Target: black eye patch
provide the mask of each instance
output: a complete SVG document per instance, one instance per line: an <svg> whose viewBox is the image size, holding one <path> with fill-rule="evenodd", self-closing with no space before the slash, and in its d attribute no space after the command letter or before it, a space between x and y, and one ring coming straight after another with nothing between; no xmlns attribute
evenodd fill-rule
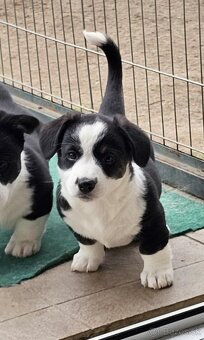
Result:
<svg viewBox="0 0 204 340"><path fill-rule="evenodd" d="M68 169L72 167L78 159L82 156L83 152L81 146L76 142L74 141L70 142L70 141L67 143L63 143L61 148L61 152L59 158L58 163L61 169Z"/></svg>
<svg viewBox="0 0 204 340"><path fill-rule="evenodd" d="M118 157L117 153L112 151L107 151L103 154L102 155L102 162L107 165L112 165L117 161Z"/></svg>
<svg viewBox="0 0 204 340"><path fill-rule="evenodd" d="M105 136L102 140L98 142L94 148L93 152L94 156L95 157L97 162L100 166L105 174L109 177L117 179L122 177L124 175L128 161L124 144L122 141L114 139L112 135L108 136Z"/></svg>

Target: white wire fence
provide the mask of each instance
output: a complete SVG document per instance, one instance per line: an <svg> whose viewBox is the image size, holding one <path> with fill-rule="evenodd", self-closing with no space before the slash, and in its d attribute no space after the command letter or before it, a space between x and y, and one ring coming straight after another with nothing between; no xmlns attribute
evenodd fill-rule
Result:
<svg viewBox="0 0 204 340"><path fill-rule="evenodd" d="M204 96L203 92L204 24L204 0L84 0L0 0L0 80L13 86L59 104L76 110L97 112L105 89L107 73L107 63L102 53L91 46L87 46L82 33L82 29L97 30L108 33L119 45L123 61L125 105L128 118L138 124L151 135L152 139L169 147L200 158L204 159Z"/></svg>

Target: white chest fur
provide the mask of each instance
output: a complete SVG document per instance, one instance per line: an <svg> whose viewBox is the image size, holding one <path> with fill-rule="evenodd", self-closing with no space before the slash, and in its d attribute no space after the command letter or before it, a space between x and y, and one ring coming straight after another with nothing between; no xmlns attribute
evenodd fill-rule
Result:
<svg viewBox="0 0 204 340"><path fill-rule="evenodd" d="M140 223L145 210L146 204L143 196L145 189L145 178L140 168L133 164L134 170L134 176L132 181L126 180L121 184L117 190L107 197L100 198L95 200L85 202L77 198L68 197L68 196L62 182L62 194L68 201L72 209L62 212L65 216L65 222L72 227L74 231L88 238L97 240L108 248L126 245L132 241L134 237L140 230Z"/></svg>
<svg viewBox="0 0 204 340"><path fill-rule="evenodd" d="M23 151L21 157L21 164L22 168L18 176L14 182L5 186L1 184L0 187L0 226L8 228L15 226L17 220L30 212L32 201L32 189L28 185L27 180L29 175L26 168L25 163L25 156Z"/></svg>

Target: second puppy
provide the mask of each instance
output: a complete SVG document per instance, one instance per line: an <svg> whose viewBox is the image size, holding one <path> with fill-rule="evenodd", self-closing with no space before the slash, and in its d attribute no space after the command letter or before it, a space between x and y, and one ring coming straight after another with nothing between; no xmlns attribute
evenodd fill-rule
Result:
<svg viewBox="0 0 204 340"><path fill-rule="evenodd" d="M32 116L30 111L25 109L13 101L12 97L4 85L0 82L0 225L5 228L13 228L13 234L5 249L5 253L18 257L25 257L30 256L39 251L41 244L41 240L45 227L46 222L52 207L52 192L53 186L49 171L48 163L43 154L39 142L39 129L40 125L38 119Z"/></svg>

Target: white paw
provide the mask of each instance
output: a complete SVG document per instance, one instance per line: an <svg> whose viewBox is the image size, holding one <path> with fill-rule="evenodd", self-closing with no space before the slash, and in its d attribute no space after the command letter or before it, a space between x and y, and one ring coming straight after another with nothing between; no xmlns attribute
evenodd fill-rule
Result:
<svg viewBox="0 0 204 340"><path fill-rule="evenodd" d="M42 242L38 240L26 241L22 241L10 240L5 249L5 253L8 254L10 254L16 257L27 257L32 255L36 253L40 250L41 243Z"/></svg>
<svg viewBox="0 0 204 340"><path fill-rule="evenodd" d="M153 272L149 271L143 270L140 276L142 285L145 287L147 287L155 289L159 289L171 286L173 283L173 269L171 268L164 268L166 269L161 269Z"/></svg>
<svg viewBox="0 0 204 340"><path fill-rule="evenodd" d="M73 271L84 272L93 272L97 270L100 265L103 261L105 255L104 246L97 242L92 245L84 245L80 243L79 242L80 248L78 253L74 255L73 260L71 267L72 272Z"/></svg>
<svg viewBox="0 0 204 340"><path fill-rule="evenodd" d="M97 271L97 270L101 263L101 260L97 258L89 258L81 254L80 250L78 253L74 255L73 260L71 267L72 272L73 271L84 272L92 272Z"/></svg>

